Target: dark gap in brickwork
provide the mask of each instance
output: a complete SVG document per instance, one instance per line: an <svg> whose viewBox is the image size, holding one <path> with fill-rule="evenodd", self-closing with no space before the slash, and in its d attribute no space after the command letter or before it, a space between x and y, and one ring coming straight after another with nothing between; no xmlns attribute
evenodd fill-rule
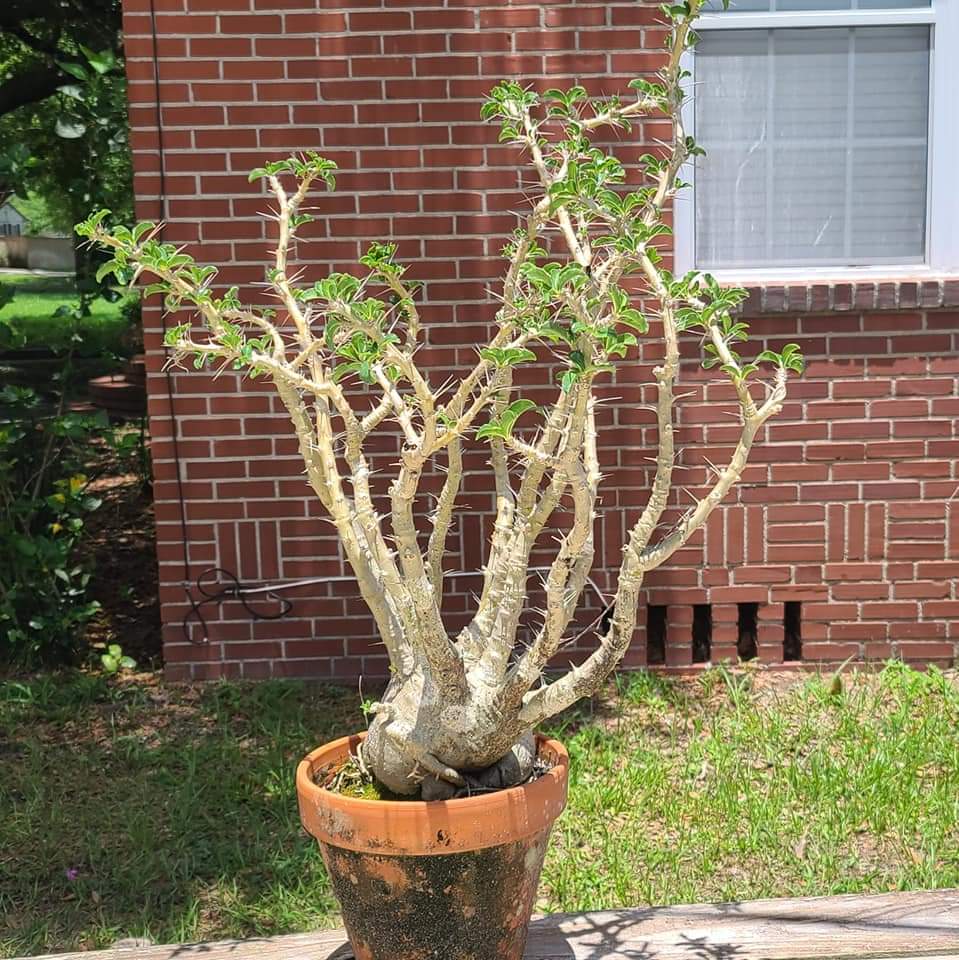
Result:
<svg viewBox="0 0 959 960"><path fill-rule="evenodd" d="M663 605L647 605L647 666L664 665L666 661L666 642L667 606Z"/></svg>
<svg viewBox="0 0 959 960"><path fill-rule="evenodd" d="M783 661L800 661L802 657L801 606L800 601L787 601L784 606L784 632Z"/></svg>
<svg viewBox="0 0 959 960"><path fill-rule="evenodd" d="M758 653L757 644L758 603L754 602L738 603L738 632L737 649L741 661L756 659Z"/></svg>
<svg viewBox="0 0 959 960"><path fill-rule="evenodd" d="M693 609L692 640L692 659L694 663L707 663L711 660L712 610L710 604L696 604Z"/></svg>

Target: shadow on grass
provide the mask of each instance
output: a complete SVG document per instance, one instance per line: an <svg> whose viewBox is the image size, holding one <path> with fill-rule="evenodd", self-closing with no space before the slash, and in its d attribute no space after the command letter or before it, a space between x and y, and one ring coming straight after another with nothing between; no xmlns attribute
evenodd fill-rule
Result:
<svg viewBox="0 0 959 960"><path fill-rule="evenodd" d="M351 689L279 681L250 684L220 683L194 688L165 685L149 673L117 682L77 671L0 683L0 756L11 773L0 781L1 864L16 864L16 870L0 870L0 956L104 947L123 937L146 937L161 943L268 936L338 924L338 911L318 849L299 824L293 778L297 761L314 746L363 726L359 694ZM562 720L603 733L601 718L614 715L611 704L597 700ZM653 679L628 681L627 694L642 689L669 695L669 687Z"/></svg>
<svg viewBox="0 0 959 960"><path fill-rule="evenodd" d="M574 912L641 902L670 903L947 887L959 885L955 852L955 720L959 697L954 677L893 664L874 677L849 678L838 692L828 680L810 678L767 697L763 680L715 671L684 684L640 674L619 680L615 692L567 713L551 725L573 756L570 806L554 835L541 889L541 907ZM292 783L296 763L312 746L363 726L358 694L349 690L275 682L175 688L147 674L117 683L81 673L8 682L0 694L0 957L105 946L119 938L146 936L163 943L266 936L336 925L337 911L319 853L300 828ZM691 938L685 955L692 960L734 958L732 947ZM577 958L604 956L588 939L569 937ZM596 944L618 932L594 930Z"/></svg>
<svg viewBox="0 0 959 960"><path fill-rule="evenodd" d="M355 730L364 723L355 691L274 681L254 685L218 684L198 689L165 687L149 676L114 684L79 673L0 686L0 753L5 771L0 783L0 956L103 947L120 937L145 936L157 942L181 942L212 937L269 935L324 926L336 922L337 912L319 852L299 826L293 779L297 761L315 745Z"/></svg>

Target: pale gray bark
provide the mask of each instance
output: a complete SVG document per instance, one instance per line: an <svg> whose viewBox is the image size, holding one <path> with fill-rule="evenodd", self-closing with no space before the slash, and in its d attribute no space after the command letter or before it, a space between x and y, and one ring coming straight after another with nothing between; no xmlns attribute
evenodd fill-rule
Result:
<svg viewBox="0 0 959 960"><path fill-rule="evenodd" d="M310 485L333 523L391 661L392 679L382 701L375 705L362 758L380 781L396 793L437 797L475 785L502 785L529 773L531 732L536 725L597 690L621 659L633 635L642 579L692 537L742 474L752 443L784 401L786 361L782 360L761 402L750 394L750 367L734 353L729 306L716 310L717 288L704 281L678 282L663 270L656 245L680 170L693 148L682 126L683 78L680 63L702 0L690 0L689 14L675 14L660 86L627 103L615 101L576 113L576 129L585 137L603 127L628 127L630 119L661 110L673 121L673 140L629 213L591 189L581 176L571 200L568 180L590 157L578 141L549 133L552 116L540 116L515 86L500 114L530 158L539 184L526 219L513 241L492 337L470 370L455 382L435 389L416 363L423 323L391 250L370 251L368 278L307 293L290 272L289 260L307 191L331 166L317 156L265 171L276 204L277 244L270 283L285 312L285 320L211 296L211 276L155 242L156 231L107 231L97 220L86 234L140 272L152 274L174 303L194 303L205 337L184 326L174 333L174 354L251 368L271 377L292 421ZM627 297L617 283L630 272L642 278L663 345L663 360L654 371L659 450L648 504L632 522L612 604L609 629L583 665L547 684L544 671L564 646L593 564L600 486L594 382L614 352L608 347ZM490 430L508 416L521 390L518 364L532 359L527 346L547 343L543 317L565 322L570 379L558 388L539 431L505 429L488 439L496 510L480 596L471 623L453 638L443 622L444 558L464 478L464 451L487 417ZM659 531L670 500L677 455L674 425L681 331L691 315L736 392L742 433L729 462L676 526ZM545 601L541 622L525 650L518 642L519 624L529 601L531 557L560 507L571 507L571 522L558 541L543 584ZM391 421L403 445L388 491L389 513L378 514L366 444L371 433ZM550 235L558 237L573 275L558 292L534 276L545 256L538 243ZM430 517L415 515L422 478L433 463L445 470L444 482ZM373 403L345 392L343 370L365 381ZM364 296L367 286L384 290L395 306ZM287 191L283 177L295 173L296 190Z"/></svg>

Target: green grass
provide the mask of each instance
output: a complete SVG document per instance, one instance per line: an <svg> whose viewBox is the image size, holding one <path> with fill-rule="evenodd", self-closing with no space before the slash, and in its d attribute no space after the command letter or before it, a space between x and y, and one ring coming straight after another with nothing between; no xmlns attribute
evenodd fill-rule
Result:
<svg viewBox="0 0 959 960"><path fill-rule="evenodd" d="M73 278L10 274L0 274L0 284L15 289L14 300L0 310L0 322L6 321L25 337L27 347L48 347L61 350L68 346L74 330L74 322L71 318L55 316L58 308L65 305L75 307L78 302ZM130 324L122 310L129 297L111 303L101 297L92 303L90 315L75 322L75 332L80 337L76 351L81 355L93 355L105 351L124 354L122 340Z"/></svg>
<svg viewBox="0 0 959 960"><path fill-rule="evenodd" d="M894 663L877 677L858 677L836 692L826 680L754 682L754 675L711 670L691 689L641 675L621 681L621 697L604 718L594 718L567 737L572 758L571 802L554 838L543 892L547 909L580 911L639 903L663 904L959 886L959 688L940 672L921 673Z"/></svg>
<svg viewBox="0 0 959 960"><path fill-rule="evenodd" d="M826 680L786 678L712 669L699 681L665 681L642 673L623 678L610 694L564 717L553 728L568 744L573 760L570 805L556 829L542 882L539 909L576 911L630 905L959 885L959 692L952 678L893 665L877 676L849 678L837 693ZM289 932L337 923L336 909L318 852L299 827L292 778L295 763L311 746L362 725L359 699L353 691L280 683L167 688L148 675L116 683L77 673L5 685L0 699L0 956L104 946L121 937L146 936L165 942Z"/></svg>

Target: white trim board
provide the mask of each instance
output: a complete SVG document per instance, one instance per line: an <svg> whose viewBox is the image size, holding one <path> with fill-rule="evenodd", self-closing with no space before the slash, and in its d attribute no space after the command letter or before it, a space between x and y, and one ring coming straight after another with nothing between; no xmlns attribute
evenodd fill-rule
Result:
<svg viewBox="0 0 959 960"><path fill-rule="evenodd" d="M715 274L735 275L741 282L766 281L800 276L812 282L821 277L865 278L868 274L900 277L959 274L959 187L955 181L959 167L959 111L955 103L955 91L959 90L959 0L933 0L932 6L915 8L730 13L706 14L699 21L697 30L794 28L832 26L875 26L905 24L931 24L926 256L923 262L894 262L855 265L831 264L772 266L750 269L739 264L709 270ZM675 271L680 274L695 267L695 164L685 164L679 177L692 186L679 192L674 202L674 243ZM695 118L692 100L687 99L682 116L687 130L695 137ZM686 52L682 64L692 75L691 83L695 89L695 52Z"/></svg>

